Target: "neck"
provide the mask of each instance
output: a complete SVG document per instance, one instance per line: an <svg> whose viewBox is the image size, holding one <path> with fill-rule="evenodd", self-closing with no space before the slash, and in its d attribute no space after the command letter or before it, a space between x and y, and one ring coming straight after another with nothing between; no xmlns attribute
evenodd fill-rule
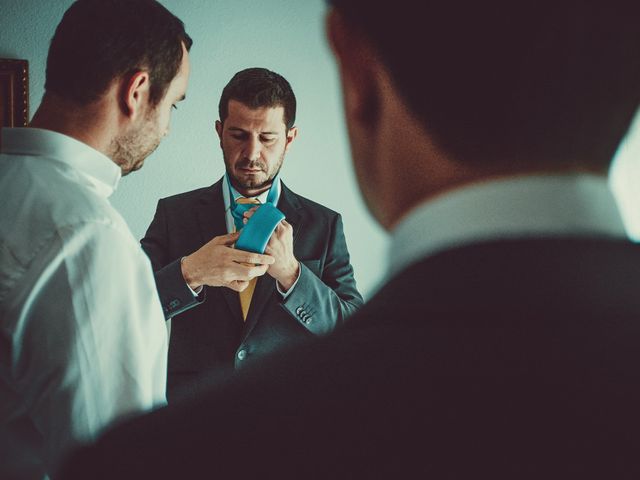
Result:
<svg viewBox="0 0 640 480"><path fill-rule="evenodd" d="M114 134L109 121L109 113L104 104L101 100L85 105L78 105L63 99L54 94L46 93L41 104L30 123L29 127L49 130L69 136L86 144L103 154L108 155L108 148Z"/></svg>
<svg viewBox="0 0 640 480"><path fill-rule="evenodd" d="M384 113L381 117L380 126L377 133L375 146L366 157L371 159L362 169L367 169L374 163L372 170L376 173L371 177L374 186L370 193L376 218L386 230L392 230L401 219L416 206L445 192L478 180L478 173L467 165L457 162L443 150L398 98L394 101L383 104ZM403 139L400 143L397 138Z"/></svg>
<svg viewBox="0 0 640 480"><path fill-rule="evenodd" d="M269 184L261 186L258 188L245 188L236 184L236 183L230 175L229 178L234 189L243 196L248 198L255 197L269 190L273 184L273 179Z"/></svg>
<svg viewBox="0 0 640 480"><path fill-rule="evenodd" d="M241 189L234 187L241 195L248 198L255 197L269 190L271 186L272 185L268 185L268 186L260 188L261 189Z"/></svg>
<svg viewBox="0 0 640 480"><path fill-rule="evenodd" d="M362 149L366 154L358 156L367 160L359 165L362 177L366 177L362 189L368 199L368 205L385 230L393 230L400 221L416 207L449 192L475 184L518 176L581 173L605 173L598 170L589 169L578 161L565 163L561 165L533 160L524 164L505 162L489 165L470 161L462 162L440 146L435 138L407 106L402 98L397 95L390 80L384 75L383 80L386 86L380 108L379 122L374 133L368 130L358 134L358 138L364 138L360 145L365 145L369 150Z"/></svg>

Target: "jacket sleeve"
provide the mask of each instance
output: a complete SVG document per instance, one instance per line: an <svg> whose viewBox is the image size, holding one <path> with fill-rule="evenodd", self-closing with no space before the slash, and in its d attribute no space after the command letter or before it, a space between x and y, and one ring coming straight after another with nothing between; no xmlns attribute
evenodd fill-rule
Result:
<svg viewBox="0 0 640 480"><path fill-rule="evenodd" d="M326 257L322 265L301 261L300 266L301 270L299 278L294 288L282 303L283 308L312 333L319 335L328 334L338 327L363 304L363 299L357 289L344 234L341 216L336 214L332 228Z"/></svg>
<svg viewBox="0 0 640 480"><path fill-rule="evenodd" d="M203 288L200 294L196 296L188 286L183 277L180 263L182 258L172 258L169 246L169 232L167 216L162 199L158 203L155 215L144 237L140 242L143 249L150 259L154 273L155 281L164 315L167 320L205 301L206 289Z"/></svg>

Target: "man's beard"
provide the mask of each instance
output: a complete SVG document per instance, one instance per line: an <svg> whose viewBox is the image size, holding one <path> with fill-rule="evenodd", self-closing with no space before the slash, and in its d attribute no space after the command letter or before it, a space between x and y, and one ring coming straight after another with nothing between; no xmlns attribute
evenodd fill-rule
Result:
<svg viewBox="0 0 640 480"><path fill-rule="evenodd" d="M238 190L262 190L271 185L275 177L279 172L283 164L285 153L284 148L275 169L269 174L265 180L251 179L252 178L245 179L239 178L231 171L227 157L223 149L223 154L227 175L229 176L232 186ZM237 168L260 168L264 173L266 170L266 166L264 162L260 161L243 160L236 165Z"/></svg>
<svg viewBox="0 0 640 480"><path fill-rule="evenodd" d="M121 168L123 176L140 169L143 165L145 159L159 146L161 137L156 126L155 118L152 114L148 114L141 125L120 136L113 139L109 148L109 155Z"/></svg>

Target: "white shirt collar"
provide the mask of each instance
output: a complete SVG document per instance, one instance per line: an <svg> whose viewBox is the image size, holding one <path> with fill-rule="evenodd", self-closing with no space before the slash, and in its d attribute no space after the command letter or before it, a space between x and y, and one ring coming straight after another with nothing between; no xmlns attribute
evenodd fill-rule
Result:
<svg viewBox="0 0 640 480"><path fill-rule="evenodd" d="M390 275L394 274L416 261L444 250L476 242L505 238L564 236L572 235L622 238L626 237L624 226L612 193L608 186L606 176L584 175L529 176L482 183L452 191L413 209L397 226L392 233L390 245Z"/></svg>
<svg viewBox="0 0 640 480"><path fill-rule="evenodd" d="M121 169L110 158L86 144L66 135L48 130L32 128L2 128L2 153L14 155L41 157L54 160L65 164L84 175L101 196L108 197L115 191L121 177Z"/></svg>

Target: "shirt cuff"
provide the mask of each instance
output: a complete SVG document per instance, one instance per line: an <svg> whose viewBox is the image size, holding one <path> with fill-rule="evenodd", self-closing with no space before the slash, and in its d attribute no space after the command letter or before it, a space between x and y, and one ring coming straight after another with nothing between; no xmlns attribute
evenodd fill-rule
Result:
<svg viewBox="0 0 640 480"><path fill-rule="evenodd" d="M287 291L288 292L283 292L277 280L275 281L277 290L283 298L284 301L290 294L294 289L297 284L301 274L302 269L301 266L298 270L298 275L296 279L292 285Z"/></svg>
<svg viewBox="0 0 640 480"><path fill-rule="evenodd" d="M191 292L194 296L194 297L198 297L202 291L203 287L202 285L198 286L194 291L187 283L187 287Z"/></svg>

